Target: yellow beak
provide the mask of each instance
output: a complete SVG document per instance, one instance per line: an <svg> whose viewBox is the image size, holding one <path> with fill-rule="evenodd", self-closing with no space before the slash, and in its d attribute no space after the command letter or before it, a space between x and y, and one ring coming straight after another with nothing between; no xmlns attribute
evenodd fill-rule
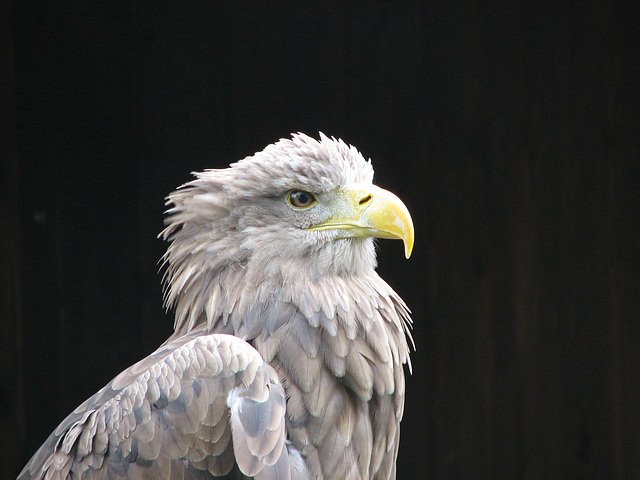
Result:
<svg viewBox="0 0 640 480"><path fill-rule="evenodd" d="M406 259L410 257L414 242L414 232L413 223L408 209L397 196L390 192L374 185L354 185L349 188L336 190L338 198L334 210L334 214L324 222L310 227L307 230L324 230L335 229L344 231L343 238L350 237L368 237L401 239L404 243Z"/></svg>

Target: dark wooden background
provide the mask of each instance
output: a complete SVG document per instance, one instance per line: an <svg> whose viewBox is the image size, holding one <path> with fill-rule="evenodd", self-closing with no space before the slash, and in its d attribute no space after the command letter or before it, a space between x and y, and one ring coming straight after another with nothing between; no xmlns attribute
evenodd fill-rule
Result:
<svg viewBox="0 0 640 480"><path fill-rule="evenodd" d="M414 309L416 350L409 382L398 478L453 479L640 478L640 75L638 2L497 2L316 2L116 1L103 2L26 0L1 2L0 68L3 219L0 223L2 295L0 357L1 478L12 478L64 416L121 370L152 351L170 334L173 316L163 314L158 260L166 247L155 237L162 228L163 196L188 179L190 171L227 165L294 131L341 136L375 161L378 183L399 193L413 213L418 238L412 259L404 261L400 242L380 243L380 271Z"/></svg>

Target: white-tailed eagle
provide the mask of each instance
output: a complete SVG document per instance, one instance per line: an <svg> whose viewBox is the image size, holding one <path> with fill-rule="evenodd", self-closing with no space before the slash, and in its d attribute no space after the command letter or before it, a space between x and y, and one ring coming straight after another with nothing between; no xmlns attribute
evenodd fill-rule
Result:
<svg viewBox="0 0 640 480"><path fill-rule="evenodd" d="M397 196L372 184L373 166L352 146L320 134L320 141L297 133L225 169L204 171L168 197L166 227L161 236L170 243L165 257L166 303L175 309L175 332L156 352L126 370L67 417L32 458L18 479L205 479L209 478L306 479L394 479L405 391L403 366L409 362L409 312L401 298L377 275L374 238L402 238L407 258L412 250L414 234L411 216Z"/></svg>

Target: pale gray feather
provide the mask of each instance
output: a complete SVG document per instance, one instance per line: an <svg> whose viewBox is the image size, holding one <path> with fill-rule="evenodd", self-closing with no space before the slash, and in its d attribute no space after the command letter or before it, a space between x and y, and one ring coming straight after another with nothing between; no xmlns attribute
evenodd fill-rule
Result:
<svg viewBox="0 0 640 480"><path fill-rule="evenodd" d="M241 471L248 475L260 473L264 466L276 464L282 454L288 455L285 446L285 395L275 372L250 345L236 337L222 334L191 334L168 343L151 356L122 373L70 415L58 428L25 468L22 478L94 478L110 477L139 478L146 476L161 478L192 477L229 474L236 460ZM227 406L230 398L248 399L258 411L259 425L253 424L247 407L243 421L243 428L232 431ZM232 444L245 443L259 463L251 468L234 458Z"/></svg>

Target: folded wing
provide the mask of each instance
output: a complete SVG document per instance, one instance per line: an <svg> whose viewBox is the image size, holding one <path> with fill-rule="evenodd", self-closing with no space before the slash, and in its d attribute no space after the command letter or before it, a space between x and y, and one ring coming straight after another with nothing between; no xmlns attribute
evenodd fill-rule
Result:
<svg viewBox="0 0 640 480"><path fill-rule="evenodd" d="M265 480L290 478L289 450L285 444L285 395L276 373L249 344L236 337L222 334L198 335L194 333L167 343L156 352L123 372L66 418L33 457L18 479L113 478L154 478L158 479L222 477L235 472Z"/></svg>

